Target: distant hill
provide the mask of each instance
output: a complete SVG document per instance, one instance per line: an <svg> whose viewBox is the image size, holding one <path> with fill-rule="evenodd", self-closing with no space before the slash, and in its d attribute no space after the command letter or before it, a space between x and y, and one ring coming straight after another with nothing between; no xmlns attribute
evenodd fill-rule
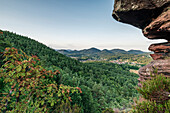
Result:
<svg viewBox="0 0 170 113"><path fill-rule="evenodd" d="M101 50L96 48L89 48L91 49L76 50L67 50L61 49L63 50L56 50L59 52L63 54L67 54L65 55L70 54L78 54L76 55L81 54L87 55L85 54L92 54L90 55L95 54L99 54L97 55L102 54L110 54L110 53L114 55L115 54L148 54L148 52L144 52L140 50L132 50L126 51L122 49L115 49L109 50L105 49Z"/></svg>
<svg viewBox="0 0 170 113"><path fill-rule="evenodd" d="M109 50L113 53L118 53L127 54L128 52L122 49L111 49L113 50Z"/></svg>
<svg viewBox="0 0 170 113"><path fill-rule="evenodd" d="M94 48L79 50L57 50L58 52L63 54L67 56L75 58L75 57L80 61L89 61L93 60L97 61L106 60L108 61L113 60L117 60L121 59L123 61L134 62L145 64L149 63L151 60L150 56L148 55L151 53L147 52L144 52L140 50L131 50L127 51L122 49L113 49L109 50L105 49L101 50L93 47Z"/></svg>
<svg viewBox="0 0 170 113"><path fill-rule="evenodd" d="M103 49L102 52L112 53L112 52L106 49Z"/></svg>
<svg viewBox="0 0 170 113"><path fill-rule="evenodd" d="M85 56L92 56L90 57L99 56L97 57L106 56L121 55L126 55L124 54L129 55L127 54L136 55L146 55L150 54L148 52L144 52L140 50L132 50L126 51L122 49L115 49L109 50L105 49L101 50L96 48L89 48L91 49L76 50L67 50L61 49L63 50L57 50L58 52L68 56L78 57Z"/></svg>
<svg viewBox="0 0 170 113"><path fill-rule="evenodd" d="M86 49L78 51L81 53L89 54L93 54L100 53L102 51L96 48L89 48L91 49Z"/></svg>
<svg viewBox="0 0 170 113"><path fill-rule="evenodd" d="M128 53L131 54L144 54L149 52L144 52L140 50L129 50Z"/></svg>

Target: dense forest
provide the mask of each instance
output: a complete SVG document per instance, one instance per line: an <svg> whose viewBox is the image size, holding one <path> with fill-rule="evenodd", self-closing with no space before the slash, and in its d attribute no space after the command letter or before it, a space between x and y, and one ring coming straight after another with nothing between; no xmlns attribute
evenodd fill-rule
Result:
<svg viewBox="0 0 170 113"><path fill-rule="evenodd" d="M128 72L132 67L126 64L119 65L117 64L102 62L82 63L74 59L68 57L59 53L55 49L50 48L43 44L24 36L19 35L7 31L3 31L3 33L0 37L2 39L8 40L11 44L11 46L21 51L21 50L29 56L36 55L40 59L39 64L46 70L52 70L54 73L56 69L60 71L54 81L58 84L62 84L69 87L76 87L80 88L82 93L72 93L71 96L72 100L70 102L71 105L77 105L81 108L81 112L88 113L99 113L107 108L117 108L122 109L131 108L130 103L132 103L134 97L138 97L138 94L134 87L137 86L137 80L138 76L133 73ZM1 79L1 92L3 91L2 88L6 85ZM53 83L50 77L50 82L46 80L46 83Z"/></svg>

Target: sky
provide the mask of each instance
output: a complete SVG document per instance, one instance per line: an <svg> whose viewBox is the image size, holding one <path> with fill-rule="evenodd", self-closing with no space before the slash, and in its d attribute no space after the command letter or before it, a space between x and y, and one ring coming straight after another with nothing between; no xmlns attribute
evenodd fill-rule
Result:
<svg viewBox="0 0 170 113"><path fill-rule="evenodd" d="M159 41L150 40L144 37L141 30L130 25L125 24L115 21L112 17L113 4L113 0L0 0L0 29L10 31L36 40L52 48L57 49L70 49L74 50L87 49L93 47L100 49L113 49L118 48L128 50L133 49L147 51L150 44L158 42L162 42L165 40L157 40Z"/></svg>

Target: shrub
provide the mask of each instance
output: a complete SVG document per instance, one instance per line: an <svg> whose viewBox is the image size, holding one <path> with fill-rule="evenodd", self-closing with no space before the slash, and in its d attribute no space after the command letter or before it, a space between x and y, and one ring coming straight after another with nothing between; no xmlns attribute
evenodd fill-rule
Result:
<svg viewBox="0 0 170 113"><path fill-rule="evenodd" d="M40 62L39 61L38 57L34 56L27 56L25 53L14 48L6 48L4 52L4 62L6 62L2 67L0 70L0 78L3 78L3 90L1 94L0 95L0 112L39 112L67 112L72 113L70 112L75 112L75 113L80 111L80 109L77 105L72 106L71 103L72 101L70 95L76 93L81 92L77 89L80 89L68 86L61 85L63 84L58 85L54 79L52 79L59 75L59 71L57 70L53 72L51 70L47 70L42 67Z"/></svg>
<svg viewBox="0 0 170 113"><path fill-rule="evenodd" d="M137 88L138 92L142 95L145 100L146 101L138 102L137 101L137 105L133 106L133 108L132 112L135 113L169 113L170 109L170 78L166 77L162 75L155 75L157 76L153 76L153 78L142 83L142 87L141 88Z"/></svg>
<svg viewBox="0 0 170 113"><path fill-rule="evenodd" d="M109 108L106 108L106 109L101 112L103 113L114 113L113 109Z"/></svg>

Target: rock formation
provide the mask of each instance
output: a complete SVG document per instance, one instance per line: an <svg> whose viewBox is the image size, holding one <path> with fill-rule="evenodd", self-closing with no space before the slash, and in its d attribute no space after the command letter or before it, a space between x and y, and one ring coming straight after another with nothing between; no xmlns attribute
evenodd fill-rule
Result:
<svg viewBox="0 0 170 113"><path fill-rule="evenodd" d="M155 53L150 55L153 59L153 61L149 64L139 69L139 82L144 81L148 79L152 79L152 75L158 74L162 74L167 77L170 77L170 0L115 0L114 6L113 17L115 19L118 21L125 23L130 24L141 29L142 29L144 36L148 38L149 39L164 39L168 41L164 43L154 44L150 45L149 50L153 51ZM141 86L140 82L138 85Z"/></svg>

